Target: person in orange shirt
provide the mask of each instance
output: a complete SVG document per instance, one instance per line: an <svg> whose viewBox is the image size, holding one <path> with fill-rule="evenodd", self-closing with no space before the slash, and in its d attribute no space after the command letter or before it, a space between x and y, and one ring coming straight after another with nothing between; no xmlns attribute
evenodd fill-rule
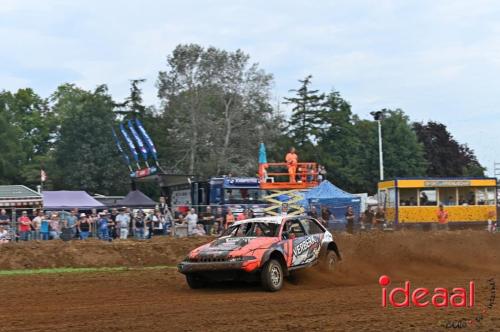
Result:
<svg viewBox="0 0 500 332"><path fill-rule="evenodd" d="M292 147L285 157L288 169L289 177L289 182L291 183L295 183L296 181L296 173L298 161L298 157L295 151L295 148Z"/></svg>
<svg viewBox="0 0 500 332"><path fill-rule="evenodd" d="M444 210L444 207L441 203L439 206L439 210L437 211L438 225L439 229L449 230L448 229L448 212Z"/></svg>

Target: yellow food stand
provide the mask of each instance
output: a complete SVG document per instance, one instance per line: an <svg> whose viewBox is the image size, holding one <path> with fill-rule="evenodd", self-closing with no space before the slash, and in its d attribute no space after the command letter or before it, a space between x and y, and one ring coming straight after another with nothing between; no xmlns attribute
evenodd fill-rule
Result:
<svg viewBox="0 0 500 332"><path fill-rule="evenodd" d="M391 180L379 182L378 187L379 203L384 207L387 221L399 224L424 223L436 222L439 205L443 205L449 216L448 221L454 223L486 222L488 219L496 221L497 197L497 184L495 178L398 178Z"/></svg>

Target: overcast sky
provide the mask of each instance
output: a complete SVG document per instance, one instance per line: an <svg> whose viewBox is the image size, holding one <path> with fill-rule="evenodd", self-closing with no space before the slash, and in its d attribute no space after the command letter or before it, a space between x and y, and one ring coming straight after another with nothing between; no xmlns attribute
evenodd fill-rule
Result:
<svg viewBox="0 0 500 332"><path fill-rule="evenodd" d="M159 70L165 69L166 57L178 43L195 43L232 50L239 48L250 54L252 60L275 77L274 93L276 102L297 86L297 79L312 73L314 87L327 91L335 87L352 105L354 112L366 118L371 111L383 108L401 108L415 121L433 120L445 123L458 141L467 144L476 151L481 163L491 170L495 160L500 162L500 111L500 1L383 1L235 1L127 1L48 1L0 0L0 89L14 90L24 87L30 87L46 98L62 83L71 82L89 89L106 82L115 100L120 100L128 94L130 78L145 78L149 81L143 86L147 103L157 105L155 82Z"/></svg>

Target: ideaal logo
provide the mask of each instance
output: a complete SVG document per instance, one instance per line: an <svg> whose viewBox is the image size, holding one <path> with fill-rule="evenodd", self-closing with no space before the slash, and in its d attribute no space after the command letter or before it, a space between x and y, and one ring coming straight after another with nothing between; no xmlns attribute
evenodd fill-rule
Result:
<svg viewBox="0 0 500 332"><path fill-rule="evenodd" d="M425 307L432 304L436 308L452 306L455 307L473 307L475 298L475 288L474 281L470 281L468 287L461 287L453 288L450 294L447 289L439 287L434 289L432 292L427 288L420 287L412 290L410 281L405 281L404 287L395 287L388 294L387 286L391 283L391 279L388 276L384 275L379 278L379 283L382 287L382 307L387 307L387 303L389 300L390 305L397 308L408 307L412 304L416 307ZM403 295L403 299L400 303L396 301L396 297L399 294Z"/></svg>
<svg viewBox="0 0 500 332"><path fill-rule="evenodd" d="M400 308L414 306L418 308L425 307L432 305L437 308L448 307L450 306L459 308L468 307L474 310L475 304L475 285L474 281L470 281L467 287L456 287L450 292L445 288L437 287L432 292L428 289L422 287L412 290L410 281L405 281L404 287L395 287L389 293L387 287L392 282L388 276L384 275L379 278L379 285L382 286L382 307L387 307L389 302L393 307ZM454 320L439 321L437 326L448 328L459 328L472 327L481 323L481 322L494 307L496 298L496 284L494 278L489 278L488 283L490 294L487 304L481 304L480 312L473 317ZM404 297L401 301L397 302L396 297Z"/></svg>

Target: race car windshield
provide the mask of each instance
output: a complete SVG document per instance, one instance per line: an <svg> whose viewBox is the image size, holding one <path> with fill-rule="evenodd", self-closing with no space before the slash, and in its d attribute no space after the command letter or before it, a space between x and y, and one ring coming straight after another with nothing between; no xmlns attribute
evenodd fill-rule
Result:
<svg viewBox="0 0 500 332"><path fill-rule="evenodd" d="M253 222L249 222L231 226L222 234L222 236L241 237L275 237L278 235L279 225L273 223Z"/></svg>

